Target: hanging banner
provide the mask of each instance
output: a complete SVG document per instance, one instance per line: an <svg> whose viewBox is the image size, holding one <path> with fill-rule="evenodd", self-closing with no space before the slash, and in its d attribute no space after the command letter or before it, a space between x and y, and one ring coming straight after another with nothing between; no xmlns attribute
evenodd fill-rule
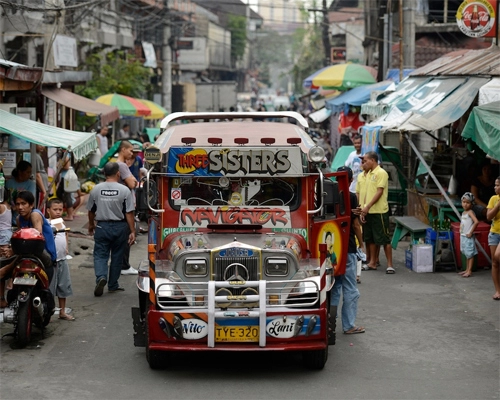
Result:
<svg viewBox="0 0 500 400"><path fill-rule="evenodd" d="M497 14L497 0L465 0L459 7L456 14L457 24L461 31L466 35L470 37L496 37L496 31L495 33Z"/></svg>

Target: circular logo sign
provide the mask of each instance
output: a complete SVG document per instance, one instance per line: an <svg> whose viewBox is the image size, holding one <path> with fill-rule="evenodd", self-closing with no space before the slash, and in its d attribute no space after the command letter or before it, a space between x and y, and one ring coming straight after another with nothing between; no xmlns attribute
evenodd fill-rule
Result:
<svg viewBox="0 0 500 400"><path fill-rule="evenodd" d="M151 164L154 164L161 160L162 156L160 149L159 149L155 147L148 147L144 152L144 160Z"/></svg>
<svg viewBox="0 0 500 400"><path fill-rule="evenodd" d="M469 37L483 37L491 31L495 23L495 10L488 0L465 0L460 6L457 11L456 17L457 19L457 24L462 32Z"/></svg>

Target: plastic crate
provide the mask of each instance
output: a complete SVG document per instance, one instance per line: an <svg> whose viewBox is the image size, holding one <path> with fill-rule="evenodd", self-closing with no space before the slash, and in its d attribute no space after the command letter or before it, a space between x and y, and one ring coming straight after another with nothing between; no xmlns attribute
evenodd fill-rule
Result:
<svg viewBox="0 0 500 400"><path fill-rule="evenodd" d="M435 254L435 246L437 238L438 236L440 240L451 240L453 241L454 236L452 231L440 231L438 232L431 228L428 228L426 232L425 241L426 244L432 244L433 254Z"/></svg>
<svg viewBox="0 0 500 400"><path fill-rule="evenodd" d="M411 248L407 248L405 252L405 265L408 269L412 270L412 250Z"/></svg>

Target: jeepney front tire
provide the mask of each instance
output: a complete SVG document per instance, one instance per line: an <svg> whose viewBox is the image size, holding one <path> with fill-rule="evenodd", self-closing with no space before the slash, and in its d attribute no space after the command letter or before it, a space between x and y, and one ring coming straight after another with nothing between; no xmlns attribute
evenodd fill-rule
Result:
<svg viewBox="0 0 500 400"><path fill-rule="evenodd" d="M320 350L308 351L304 351L302 356L303 358L303 362L305 367L312 370L322 370L327 362L328 356L328 346L324 349Z"/></svg>
<svg viewBox="0 0 500 400"><path fill-rule="evenodd" d="M148 293L144 292L139 289L138 290L139 307L141 320L144 321L145 319L149 300Z"/></svg>
<svg viewBox="0 0 500 400"><path fill-rule="evenodd" d="M146 358L148 362L150 368L154 370L164 369L166 365L165 361L164 352L149 349L149 325L146 320Z"/></svg>
<svg viewBox="0 0 500 400"><path fill-rule="evenodd" d="M330 306L330 308L328 314L328 322L327 326L328 332L328 345L335 345L336 343L336 322L337 310L337 306Z"/></svg>

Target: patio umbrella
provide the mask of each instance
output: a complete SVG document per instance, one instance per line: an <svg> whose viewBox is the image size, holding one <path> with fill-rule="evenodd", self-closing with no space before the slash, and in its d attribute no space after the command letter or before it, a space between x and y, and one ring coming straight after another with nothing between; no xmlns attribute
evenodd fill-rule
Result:
<svg viewBox="0 0 500 400"><path fill-rule="evenodd" d="M318 87L314 86L313 86L312 82L313 78L326 69L330 67L331 66L326 66L328 67L324 67L319 70L318 70L303 80L303 87L306 89L318 89Z"/></svg>
<svg viewBox="0 0 500 400"><path fill-rule="evenodd" d="M376 83L375 77L377 73L375 69L370 67L352 63L346 63L333 65L324 69L312 78L312 85L326 89L348 90L360 86L368 84Z"/></svg>
<svg viewBox="0 0 500 400"><path fill-rule="evenodd" d="M95 101L99 102L99 103L117 107L119 111L120 115L129 116L149 116L152 111L137 99L128 96L117 94L107 94L99 97Z"/></svg>
<svg viewBox="0 0 500 400"><path fill-rule="evenodd" d="M160 105L152 101L148 100L138 99L141 103L147 107L151 112L152 113L144 118L146 119L161 119L168 115L168 111Z"/></svg>

